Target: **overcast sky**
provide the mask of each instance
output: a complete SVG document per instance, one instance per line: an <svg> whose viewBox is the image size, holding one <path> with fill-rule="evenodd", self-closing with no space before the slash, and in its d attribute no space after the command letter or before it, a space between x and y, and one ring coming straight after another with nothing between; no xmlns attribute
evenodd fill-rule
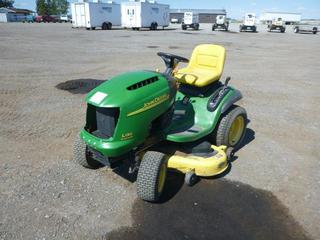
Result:
<svg viewBox="0 0 320 240"><path fill-rule="evenodd" d="M247 12L254 12L259 16L261 12L268 11L293 12L302 13L302 18L313 18L320 19L320 0L253 0L187 0L160 0L156 2L170 4L170 8L188 8L219 9L223 8L227 10L228 17L235 18L241 18ZM14 6L20 8L25 8L35 10L35 0L15 0ZM116 0L116 2L121 2L120 0Z"/></svg>

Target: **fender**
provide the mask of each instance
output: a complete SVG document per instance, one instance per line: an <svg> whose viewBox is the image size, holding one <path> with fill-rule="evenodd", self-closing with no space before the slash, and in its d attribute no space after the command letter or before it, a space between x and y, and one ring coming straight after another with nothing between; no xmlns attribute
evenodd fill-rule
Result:
<svg viewBox="0 0 320 240"><path fill-rule="evenodd" d="M230 97L226 103L225 102L221 109L221 114L225 113L233 104L241 99L242 99L242 95L240 91L238 90L234 90L234 94Z"/></svg>

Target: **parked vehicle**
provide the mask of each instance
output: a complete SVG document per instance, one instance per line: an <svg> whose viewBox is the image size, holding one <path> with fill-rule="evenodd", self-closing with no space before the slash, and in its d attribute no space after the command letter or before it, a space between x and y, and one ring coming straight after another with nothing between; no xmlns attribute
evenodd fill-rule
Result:
<svg viewBox="0 0 320 240"><path fill-rule="evenodd" d="M131 1L127 2L123 2L121 7L122 9L122 26L126 28L131 28L134 30L138 30L141 28L148 28L151 30L155 30L159 27L165 28L169 25L169 5L163 4L159 4L154 1Z"/></svg>
<svg viewBox="0 0 320 240"><path fill-rule="evenodd" d="M25 15L25 20L22 22L26 22L31 23L35 22L35 16L31 14L26 16Z"/></svg>
<svg viewBox="0 0 320 240"><path fill-rule="evenodd" d="M216 23L214 23L212 27L212 31L215 31L217 29L221 29L227 31L228 31L229 23L229 22L226 17L225 15L218 15L216 18Z"/></svg>
<svg viewBox="0 0 320 240"><path fill-rule="evenodd" d="M240 32L245 31L249 31L256 32L257 28L255 24L256 22L256 15L253 13L247 13L244 18L244 23L240 25L240 29L239 30Z"/></svg>
<svg viewBox="0 0 320 240"><path fill-rule="evenodd" d="M73 27L78 28L84 28L93 30L99 27L104 30L110 30L114 26L121 26L121 17L120 4L112 2L105 3L99 2L76 2L71 4L72 19Z"/></svg>
<svg viewBox="0 0 320 240"><path fill-rule="evenodd" d="M59 21L60 23L65 22L66 23L71 21L70 18L70 16L66 15L60 15Z"/></svg>
<svg viewBox="0 0 320 240"><path fill-rule="evenodd" d="M273 19L271 24L268 25L268 31L270 32L276 30L281 31L279 32L284 33L286 28L285 27L285 23L282 18L275 18L277 19Z"/></svg>
<svg viewBox="0 0 320 240"><path fill-rule="evenodd" d="M199 14L191 12L185 12L184 15L184 21L183 21L181 26L182 28L182 30L187 30L189 28L193 28L195 30L199 30Z"/></svg>
<svg viewBox="0 0 320 240"><path fill-rule="evenodd" d="M294 29L294 33L309 33L307 32L315 34L318 32L318 28L314 26L310 25L297 25L299 26L295 26Z"/></svg>
<svg viewBox="0 0 320 240"><path fill-rule="evenodd" d="M46 23L55 22L53 23L57 22L57 19L55 17L48 15L44 15L42 16L37 16L35 17L35 21L39 23L42 22Z"/></svg>
<svg viewBox="0 0 320 240"><path fill-rule="evenodd" d="M179 19L175 18L173 18L169 21L173 24L177 24L180 23Z"/></svg>

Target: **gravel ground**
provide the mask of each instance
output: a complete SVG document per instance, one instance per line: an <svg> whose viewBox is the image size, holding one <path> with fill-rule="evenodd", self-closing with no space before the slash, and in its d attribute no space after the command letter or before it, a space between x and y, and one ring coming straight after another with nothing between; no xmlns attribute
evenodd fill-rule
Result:
<svg viewBox="0 0 320 240"><path fill-rule="evenodd" d="M290 26L285 34L266 32L265 26L258 26L259 33L237 33L238 25L231 25L231 32L210 32L210 25L201 25L201 31L181 31L177 24L164 31L151 32L147 31L114 30L110 31L72 29L69 24L32 24L12 23L0 25L0 206L0 239L102 239L108 233L122 227L129 227L138 223L131 213L135 213L137 206L144 209L136 198L135 185L104 168L95 171L81 168L72 162L72 147L75 136L84 123L85 111L84 94L100 82L122 72L139 69L163 69L163 64L156 54L157 50L189 57L194 46L201 43L216 43L227 47L227 57L223 79L227 76L233 76L230 84L241 90L244 96L241 105L247 109L250 121L246 144L237 154L238 158L233 164L230 172L223 177L229 180L240 182L273 194L292 218L288 223L296 222L304 233L316 240L320 235L318 224L320 220L319 200L320 196L319 153L320 102L319 91L320 62L319 34L294 34ZM55 86L70 80L78 80L81 88L68 91L58 90ZM177 193L177 200L189 196L184 189ZM195 194L208 183L203 182L193 187ZM233 208L242 209L244 202L235 200ZM293 239L288 235L283 235L285 239ZM164 205L163 210L172 211ZM168 202L174 201L175 195Z"/></svg>

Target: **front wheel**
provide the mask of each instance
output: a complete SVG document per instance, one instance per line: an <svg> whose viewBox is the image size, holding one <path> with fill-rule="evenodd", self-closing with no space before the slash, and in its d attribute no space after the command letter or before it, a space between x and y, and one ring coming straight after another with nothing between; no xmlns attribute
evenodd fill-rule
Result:
<svg viewBox="0 0 320 240"><path fill-rule="evenodd" d="M99 162L93 159L88 155L87 146L84 141L79 137L81 136L77 136L75 140L73 151L74 155L74 161L84 167L94 169L101 167L102 164Z"/></svg>
<svg viewBox="0 0 320 240"><path fill-rule="evenodd" d="M167 166L167 162L165 154L158 152L153 151L149 151L145 153L145 154L141 162L138 173L137 178L137 193L140 198L146 201L153 202L157 202L160 198L163 191L166 178Z"/></svg>
<svg viewBox="0 0 320 240"><path fill-rule="evenodd" d="M240 145L245 135L247 122L247 114L245 109L241 107L235 105L229 109L223 116L220 121L217 127L217 133L216 131L215 141L218 146L222 145L226 145L228 147L232 147L236 150Z"/></svg>

